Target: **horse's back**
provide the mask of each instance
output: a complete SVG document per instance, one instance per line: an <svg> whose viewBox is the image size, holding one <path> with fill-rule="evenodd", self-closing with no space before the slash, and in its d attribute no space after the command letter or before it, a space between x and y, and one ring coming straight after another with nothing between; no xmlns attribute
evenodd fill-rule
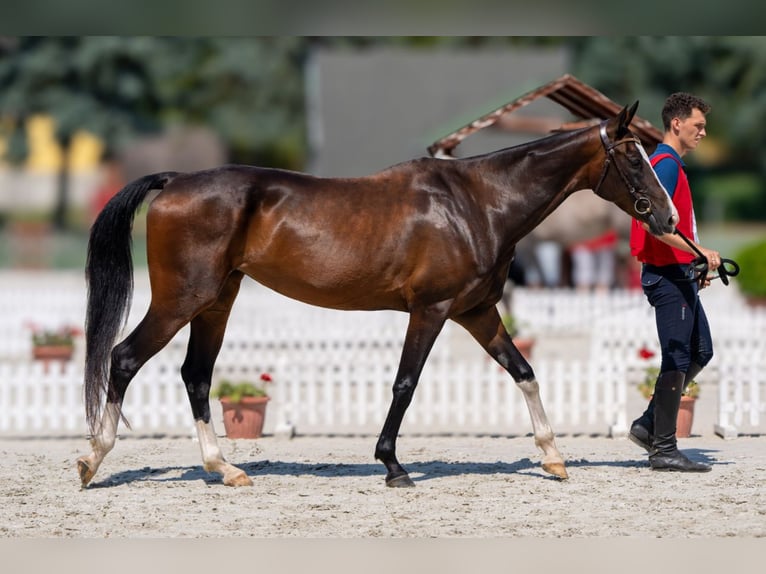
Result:
<svg viewBox="0 0 766 574"><path fill-rule="evenodd" d="M234 165L182 175L171 181L153 203L149 217L150 255L165 269L215 264L227 269L237 269L269 287L292 298L327 307L368 309L385 308L406 309L414 292L427 290L447 299L457 287L469 279L463 275L477 266L464 233L472 228L465 224L466 205L457 205L450 189L452 161L426 159L403 163L362 178L323 178L286 170ZM487 227L480 222L472 227L480 231ZM178 245L178 237L186 238L184 245Z"/></svg>

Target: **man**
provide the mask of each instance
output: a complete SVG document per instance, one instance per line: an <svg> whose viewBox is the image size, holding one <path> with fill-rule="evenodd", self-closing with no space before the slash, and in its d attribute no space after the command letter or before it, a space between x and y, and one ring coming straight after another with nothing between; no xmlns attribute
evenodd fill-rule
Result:
<svg viewBox="0 0 766 574"><path fill-rule="evenodd" d="M642 264L641 284L649 303L654 307L658 334L662 353L662 362L653 397L644 413L632 423L629 438L648 451L651 469L664 471L705 472L712 470L710 466L689 460L676 446L676 420L683 388L707 365L713 355L712 340L707 319L697 291L710 283L705 277L700 284L691 279L691 263L697 254L676 233L654 238L638 220L633 220L631 231L631 252ZM650 158L659 179L671 196L679 214L678 230L693 241L705 257L711 271L720 265L720 253L699 246L690 187L684 169L683 156L695 149L706 133L706 118L711 106L698 97L685 93L674 93L667 98L662 111L664 133L662 141Z"/></svg>

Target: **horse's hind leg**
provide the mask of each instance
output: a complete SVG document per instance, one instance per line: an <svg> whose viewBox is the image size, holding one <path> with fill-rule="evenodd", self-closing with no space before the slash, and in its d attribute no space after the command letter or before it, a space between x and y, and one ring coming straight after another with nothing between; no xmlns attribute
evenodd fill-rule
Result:
<svg viewBox="0 0 766 574"><path fill-rule="evenodd" d="M216 303L201 313L191 321L190 338L186 356L181 372L189 398L199 440L204 470L222 474L224 484L230 486L252 486L253 482L244 471L228 463L224 458L219 447L211 418L209 396L214 365L222 343L228 318L234 301L239 291L242 274L236 271L226 282Z"/></svg>
<svg viewBox="0 0 766 574"><path fill-rule="evenodd" d="M555 437L543 407L539 392L539 385L529 364L513 343L503 325L497 308L493 306L482 310L473 310L454 319L467 329L488 353L505 369L509 372L523 393L530 415L536 444L544 453L542 464L543 470L562 479L568 478L564 461L555 444Z"/></svg>
<svg viewBox="0 0 766 574"><path fill-rule="evenodd" d="M107 454L111 451L114 446L116 438L116 432L120 416L120 409L121 403L111 403L107 402L97 432L90 438L91 454L80 457L77 461L77 467L82 487L85 488L95 475L101 463Z"/></svg>
<svg viewBox="0 0 766 574"><path fill-rule="evenodd" d="M115 444L117 427L121 416L121 408L129 384L144 363L162 349L188 320L179 318L179 314L163 311L168 306L156 305L154 300L140 324L122 342L115 346L112 352L109 381L107 390L106 403L99 426L90 441L92 451L90 455L80 457L77 462L78 471L83 488L91 481L104 458L111 451Z"/></svg>

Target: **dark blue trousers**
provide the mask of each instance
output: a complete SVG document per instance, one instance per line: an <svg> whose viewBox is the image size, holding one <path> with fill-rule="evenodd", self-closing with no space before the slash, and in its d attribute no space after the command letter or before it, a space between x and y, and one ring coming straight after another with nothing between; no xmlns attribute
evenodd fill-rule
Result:
<svg viewBox="0 0 766 574"><path fill-rule="evenodd" d="M682 265L656 266L645 264L642 270L641 280L643 290L650 304L654 307L658 335L662 353L661 372L676 371L686 372L692 362L702 367L706 366L713 356L713 345L708 321L698 295L698 284L694 281L689 281L690 266Z"/></svg>

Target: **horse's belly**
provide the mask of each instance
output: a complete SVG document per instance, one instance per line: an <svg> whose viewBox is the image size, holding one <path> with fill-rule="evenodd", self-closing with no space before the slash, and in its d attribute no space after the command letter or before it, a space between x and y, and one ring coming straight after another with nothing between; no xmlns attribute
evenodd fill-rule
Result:
<svg viewBox="0 0 766 574"><path fill-rule="evenodd" d="M297 274L292 270L275 271L267 268L246 268L242 269L248 276L265 286L285 296L305 303L322 307L345 310L382 310L386 309L405 310L404 301L396 290L390 287L386 288L379 283L365 278L354 278L338 274L330 275L320 272Z"/></svg>

